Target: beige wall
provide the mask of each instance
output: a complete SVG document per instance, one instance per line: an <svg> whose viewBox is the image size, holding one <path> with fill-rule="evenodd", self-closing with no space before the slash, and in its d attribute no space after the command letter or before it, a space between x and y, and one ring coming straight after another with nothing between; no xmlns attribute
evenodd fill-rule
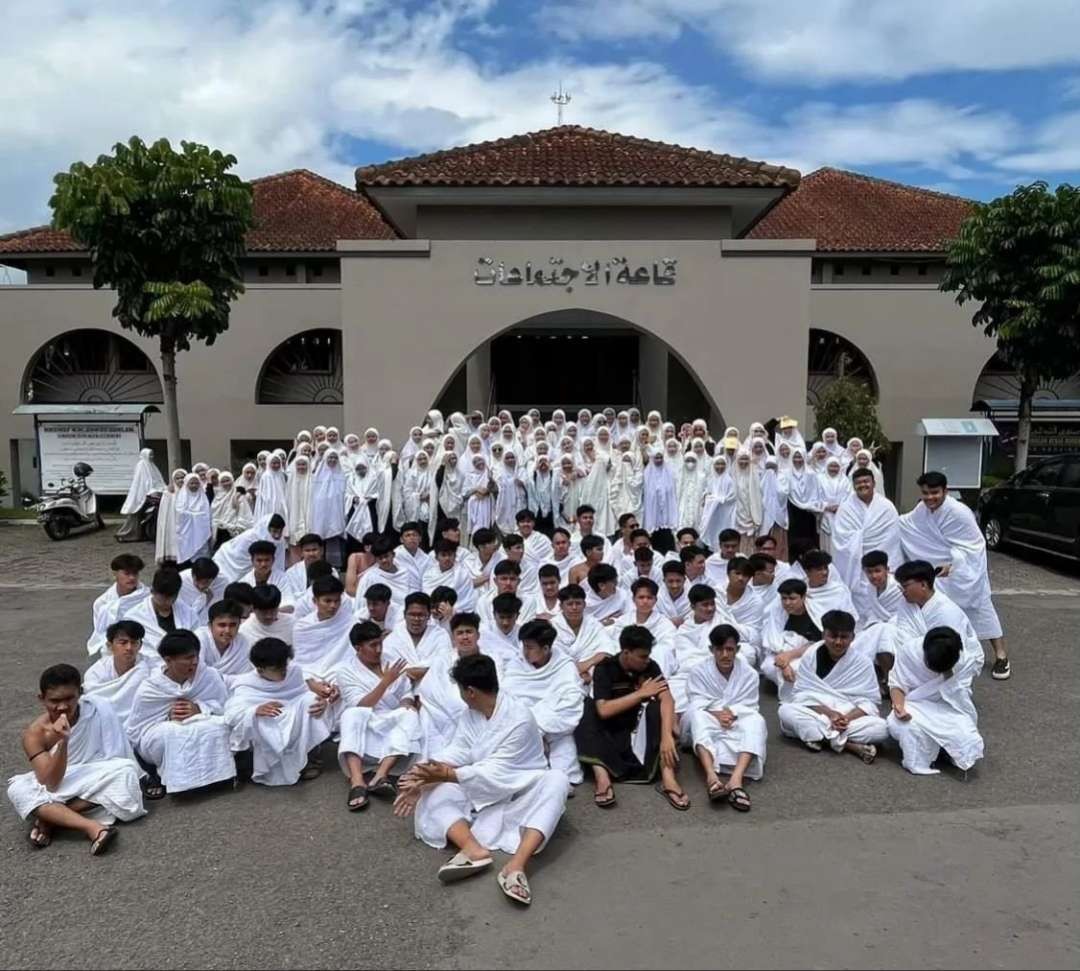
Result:
<svg viewBox="0 0 1080 971"><path fill-rule="evenodd" d="M359 427L376 416L381 431L398 441L439 396L463 358L488 339L524 320L558 311L586 310L614 316L661 340L694 371L726 419L745 429L752 420L776 414L804 415L809 316L809 245L766 241L618 241L601 243L571 239L545 242L455 240L341 243L346 426ZM548 257L559 256L570 266L615 255L625 256L633 266L671 257L678 260L678 284L670 287L610 285L561 287L476 286L473 275L479 258L488 255L512 265L546 265Z"/></svg>
<svg viewBox="0 0 1080 971"><path fill-rule="evenodd" d="M970 415L972 396L979 374L994 350L994 343L971 324L972 309L958 307L951 295L942 293L933 286L845 286L813 285L810 295L811 326L839 334L854 343L867 357L879 382L879 413L885 433L891 440L904 442L899 503L905 510L915 503L918 491L913 483L922 470L922 440L914 434L915 422L924 417L952 418Z"/></svg>
<svg viewBox="0 0 1080 971"><path fill-rule="evenodd" d="M641 207L529 206L448 206L418 206L416 237L421 239L518 240L600 239L615 240L701 239L713 240L731 237L731 209L723 206L645 206Z"/></svg>

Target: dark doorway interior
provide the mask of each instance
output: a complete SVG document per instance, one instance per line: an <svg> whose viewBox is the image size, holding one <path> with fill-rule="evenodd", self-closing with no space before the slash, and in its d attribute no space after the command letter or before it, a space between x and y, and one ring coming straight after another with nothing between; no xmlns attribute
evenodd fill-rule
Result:
<svg viewBox="0 0 1080 971"><path fill-rule="evenodd" d="M494 340L491 345L491 368L497 405L517 412L535 406L545 413L554 408L605 407L625 408L637 403L638 365L638 338L636 334L564 329L556 331L512 332Z"/></svg>

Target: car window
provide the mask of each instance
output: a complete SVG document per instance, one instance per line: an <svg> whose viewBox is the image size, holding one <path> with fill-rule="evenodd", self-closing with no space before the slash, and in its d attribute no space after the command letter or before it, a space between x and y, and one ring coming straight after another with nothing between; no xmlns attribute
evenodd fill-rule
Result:
<svg viewBox="0 0 1080 971"><path fill-rule="evenodd" d="M1045 487L1056 486L1059 480L1064 460L1054 460L1042 464L1030 470L1023 485Z"/></svg>
<svg viewBox="0 0 1080 971"><path fill-rule="evenodd" d="M1066 461L1060 483L1061 487L1072 488L1080 488L1080 459L1073 459Z"/></svg>

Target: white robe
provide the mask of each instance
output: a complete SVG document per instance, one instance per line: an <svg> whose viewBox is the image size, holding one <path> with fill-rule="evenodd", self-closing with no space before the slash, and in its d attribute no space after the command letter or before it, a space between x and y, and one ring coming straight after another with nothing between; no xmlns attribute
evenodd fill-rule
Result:
<svg viewBox="0 0 1080 971"><path fill-rule="evenodd" d="M275 540L270 533L268 524L271 517L267 515L256 521L255 525L223 544L215 553L213 558L219 567L219 579L223 579L226 584L237 580L251 569L251 557L249 551L251 544L259 540L272 541L276 546L274 565L275 569L284 570L285 558L285 539Z"/></svg>
<svg viewBox="0 0 1080 971"><path fill-rule="evenodd" d="M230 729L230 743L233 751L240 752L251 748L253 752L253 781L268 786L295 785L307 763L309 752L330 737L332 712L328 707L321 715L312 715L308 709L317 699L309 689L298 665L289 663L283 681L271 681L253 670L236 678L224 710L224 718ZM282 706L280 713L273 717L256 715L256 708L267 702L279 702Z"/></svg>
<svg viewBox="0 0 1080 971"><path fill-rule="evenodd" d="M887 719L889 731L901 746L903 766L910 772L921 775L937 774L939 770L930 767L942 748L960 770L968 770L983 756L984 744L978 729L978 716L972 698L972 682L978 670L971 658L962 654L957 666L946 676L934 673L926 667L923 656L922 639L917 637L901 643L897 648L894 665L889 676L889 686L906 692L905 706L912 718L903 723L892 712Z"/></svg>
<svg viewBox="0 0 1080 971"><path fill-rule="evenodd" d="M143 626L145 632L140 652L156 662L160 660L157 654L157 647L166 632L160 625L160 621L154 609L151 597L147 596L128 613L125 619L138 622ZM177 630L184 629L194 631L199 625L197 615L178 598L173 605L172 612L174 624Z"/></svg>
<svg viewBox="0 0 1080 971"><path fill-rule="evenodd" d="M752 758L746 772L748 778L758 780L762 778L766 758L767 726L759 711L758 674L746 659L737 655L730 675L724 678L712 657L697 664L689 672L687 678L691 739L695 748L702 746L710 752L718 772L733 769L740 754L751 753ZM730 728L724 729L711 713L727 708L738 717Z"/></svg>
<svg viewBox="0 0 1080 971"><path fill-rule="evenodd" d="M429 565L436 560L432 554L427 553L418 548L415 553L410 553L402 544L395 549L394 560L399 570L403 570L407 575L407 589L409 593L422 591L423 586L423 577Z"/></svg>
<svg viewBox="0 0 1080 971"><path fill-rule="evenodd" d="M898 640L903 641L911 637L923 637L930 629L943 626L951 628L961 635L964 645L964 653L971 661L977 676L985 662L985 655L977 633L963 610L935 585L935 591L928 601L921 607L903 600L898 606L895 622Z"/></svg>
<svg viewBox="0 0 1080 971"><path fill-rule="evenodd" d="M391 603L403 609L405 597L413 590L411 586L412 573L400 566L393 572L384 571L378 564L374 564L362 574L358 583L356 601L360 602L363 598L365 591L373 585L381 583L389 587L391 591Z"/></svg>
<svg viewBox="0 0 1080 971"><path fill-rule="evenodd" d="M450 744L456 731L458 720L467 709L455 682L450 678L450 672L460 656L455 649L435 655L427 673L415 688L414 693L420 703L419 715L421 739L419 753L423 760L430 760L433 754Z"/></svg>
<svg viewBox="0 0 1080 971"><path fill-rule="evenodd" d="M864 554L874 551L881 551L887 553L889 567L893 570L903 562L900 539L899 516L893 503L875 492L869 505L853 492L843 501L832 523L831 551L835 566L845 584L853 590L862 575L861 559Z"/></svg>
<svg viewBox="0 0 1080 971"><path fill-rule="evenodd" d="M345 532L345 497L347 481L345 472L341 465L332 467L323 461L319 466L312 479L310 498L310 508L307 525L310 532L316 533L325 540L342 536Z"/></svg>
<svg viewBox="0 0 1080 971"><path fill-rule="evenodd" d="M355 622L353 613L343 603L333 616L326 620L319 620L317 613L310 613L295 622L292 634L293 657L295 665L304 672L304 677L326 680L334 669L354 651L349 641L349 634Z"/></svg>
<svg viewBox="0 0 1080 971"><path fill-rule="evenodd" d="M359 707L358 702L378 686L381 676L363 664L354 652L351 657L344 659L333 672L331 678L341 691L338 757L342 770L347 772L346 754L356 755L366 762L378 762L390 756L408 756L419 752L422 747L420 719L417 712L410 707L402 707L402 702L413 696L410 679L403 674L390 684L374 707ZM395 768L401 771L407 766L400 761ZM384 659L384 667L394 663L388 659Z"/></svg>
<svg viewBox="0 0 1080 971"><path fill-rule="evenodd" d="M238 636L244 637L248 644L253 644L264 638L277 638L290 645L292 644L295 619L290 613L279 613L277 619L271 624L267 625L262 623L254 612L240 625Z"/></svg>
<svg viewBox="0 0 1080 971"><path fill-rule="evenodd" d="M236 679L254 671L249 655L251 643L239 630L233 640L224 652L218 648L209 627L201 627L195 632L200 642L200 666L206 666L218 671L229 690Z"/></svg>
<svg viewBox="0 0 1080 971"><path fill-rule="evenodd" d="M886 724L879 714L879 688L872 660L855 649L852 644L824 679L817 675L817 646L811 647L800 661L789 701L780 705L778 714L782 733L805 742L827 741L834 751L841 752L849 742L864 744L876 744L884 741L888 735ZM855 720L843 732L835 729L827 717L813 709L816 704L844 714L857 708L865 715Z"/></svg>
<svg viewBox="0 0 1080 971"><path fill-rule="evenodd" d="M87 696L108 701L120 722L122 727L126 727L139 685L152 673L155 664L141 653L136 656L135 664L122 675L117 675L114 658L111 654L102 656L83 674L83 691Z"/></svg>
<svg viewBox="0 0 1080 971"><path fill-rule="evenodd" d="M541 832L544 846L552 835L564 811L570 785L565 773L548 767L541 731L526 706L505 692L500 692L490 720L474 710L464 711L451 744L435 754L436 759L456 767L457 783L444 783L425 789L415 809L415 835L433 848L444 848L448 828L463 817L469 820L474 838L487 848L513 854L517 849L525 827Z"/></svg>
<svg viewBox="0 0 1080 971"><path fill-rule="evenodd" d="M208 609L215 603L223 599L224 590L227 585L220 576L214 578L206 591L199 590L195 585L190 567L180 573L182 585L178 600L188 607L196 617L200 626L208 624Z"/></svg>
<svg viewBox="0 0 1080 971"><path fill-rule="evenodd" d="M145 814L139 780L145 774L133 757L132 749L116 714L107 700L84 695L79 701L79 716L68 738L66 771L58 785L50 789L40 783L32 770L9 778L7 795L17 814L24 819L45 804L65 804L75 799L82 799L99 807L89 815L101 824L110 824L116 820L129 821Z"/></svg>
<svg viewBox="0 0 1080 971"><path fill-rule="evenodd" d="M422 591L430 595L437 587L444 586L455 590L458 598L454 606L455 612L473 611L476 601L476 590L473 586L472 577L465 565L456 561L449 570L443 571L440 567L436 558L432 557L422 579Z"/></svg>
<svg viewBox="0 0 1080 971"><path fill-rule="evenodd" d="M163 666L156 667L139 686L127 725L128 736L142 757L156 766L162 782L170 793L176 793L231 779L235 776L235 765L229 742L230 729L222 716L227 696L225 685L218 671L199 665L191 681L179 684L166 676ZM180 722L170 719L170 706L182 698L198 704L201 712Z"/></svg>
<svg viewBox="0 0 1080 971"><path fill-rule="evenodd" d="M889 574L884 591L879 592L863 575L852 590L852 599L858 613L856 632L853 648L872 660L879 653L892 653L896 635L896 617L904 601L902 589L893 576Z"/></svg>
<svg viewBox="0 0 1080 971"><path fill-rule="evenodd" d="M704 492L703 504L698 525L701 540L711 549L717 549L719 544L719 534L723 529L734 528L736 495L735 484L728 469L722 474L717 474L714 470L710 470Z"/></svg>
<svg viewBox="0 0 1080 971"><path fill-rule="evenodd" d="M586 601L585 614L602 622L608 618L616 618L633 609L632 601L625 590L617 586L614 593L603 599L592 590L591 586L585 585Z"/></svg>
<svg viewBox="0 0 1080 971"><path fill-rule="evenodd" d="M515 625L509 632L505 633L493 621L481 622L478 643L479 648L482 653L492 658L495 663L500 676L505 669L507 665L514 663L521 655L522 648L519 638L520 624Z"/></svg>
<svg viewBox="0 0 1080 971"><path fill-rule="evenodd" d="M152 460L152 451L148 449L143 449L133 471L132 481L120 511L122 515L128 516L137 513L142 507L148 494L152 492L160 493L166 488L164 480L159 470Z"/></svg>
<svg viewBox="0 0 1080 971"><path fill-rule="evenodd" d="M128 613L150 595L150 588L142 583L130 594L120 596L114 583L93 602L93 630L87 641L87 652L91 655L106 650L106 633L109 626L119 620L126 619Z"/></svg>
<svg viewBox="0 0 1080 971"><path fill-rule="evenodd" d="M451 649L448 634L439 627L432 624L426 627L419 641L415 643L403 620L383 641L383 651L384 663L389 665L400 659L405 660L408 667L428 668L435 657Z"/></svg>
<svg viewBox="0 0 1080 971"><path fill-rule="evenodd" d="M678 598L673 600L669 591L665 584L661 583L659 589L657 600L657 609L672 621L681 620L685 622L692 614L692 606L689 600L688 592L690 587L689 582L685 585L682 593Z"/></svg>
<svg viewBox="0 0 1080 971"><path fill-rule="evenodd" d="M208 551L212 533L210 504L202 485L193 493L186 485L177 492L173 514L175 518L176 542L176 559L178 563L184 563Z"/></svg>
<svg viewBox="0 0 1080 971"><path fill-rule="evenodd" d="M586 613L579 629L575 634L564 615L555 616L551 621L557 632L555 647L576 662L581 662L600 653L611 655L618 652L618 648L610 633L610 629Z"/></svg>
<svg viewBox="0 0 1080 971"><path fill-rule="evenodd" d="M666 463L662 466L657 466L651 459L643 472L643 506L642 527L652 532L662 528L677 529L678 509L678 502L675 478L671 469Z"/></svg>

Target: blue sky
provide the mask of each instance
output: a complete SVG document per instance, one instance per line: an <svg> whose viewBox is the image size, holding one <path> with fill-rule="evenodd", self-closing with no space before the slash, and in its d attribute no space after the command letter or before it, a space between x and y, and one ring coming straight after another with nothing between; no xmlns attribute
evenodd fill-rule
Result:
<svg viewBox="0 0 1080 971"><path fill-rule="evenodd" d="M0 232L45 222L52 175L78 159L90 159L131 134L202 140L235 154L246 177L306 166L349 185L355 165L552 126L556 116L548 97L561 80L572 96L566 121L741 155L810 170L826 163L985 200L1033 179L1080 181L1080 3L1070 0L816 0L416 0L7 0L0 59L19 84L0 87Z"/></svg>

